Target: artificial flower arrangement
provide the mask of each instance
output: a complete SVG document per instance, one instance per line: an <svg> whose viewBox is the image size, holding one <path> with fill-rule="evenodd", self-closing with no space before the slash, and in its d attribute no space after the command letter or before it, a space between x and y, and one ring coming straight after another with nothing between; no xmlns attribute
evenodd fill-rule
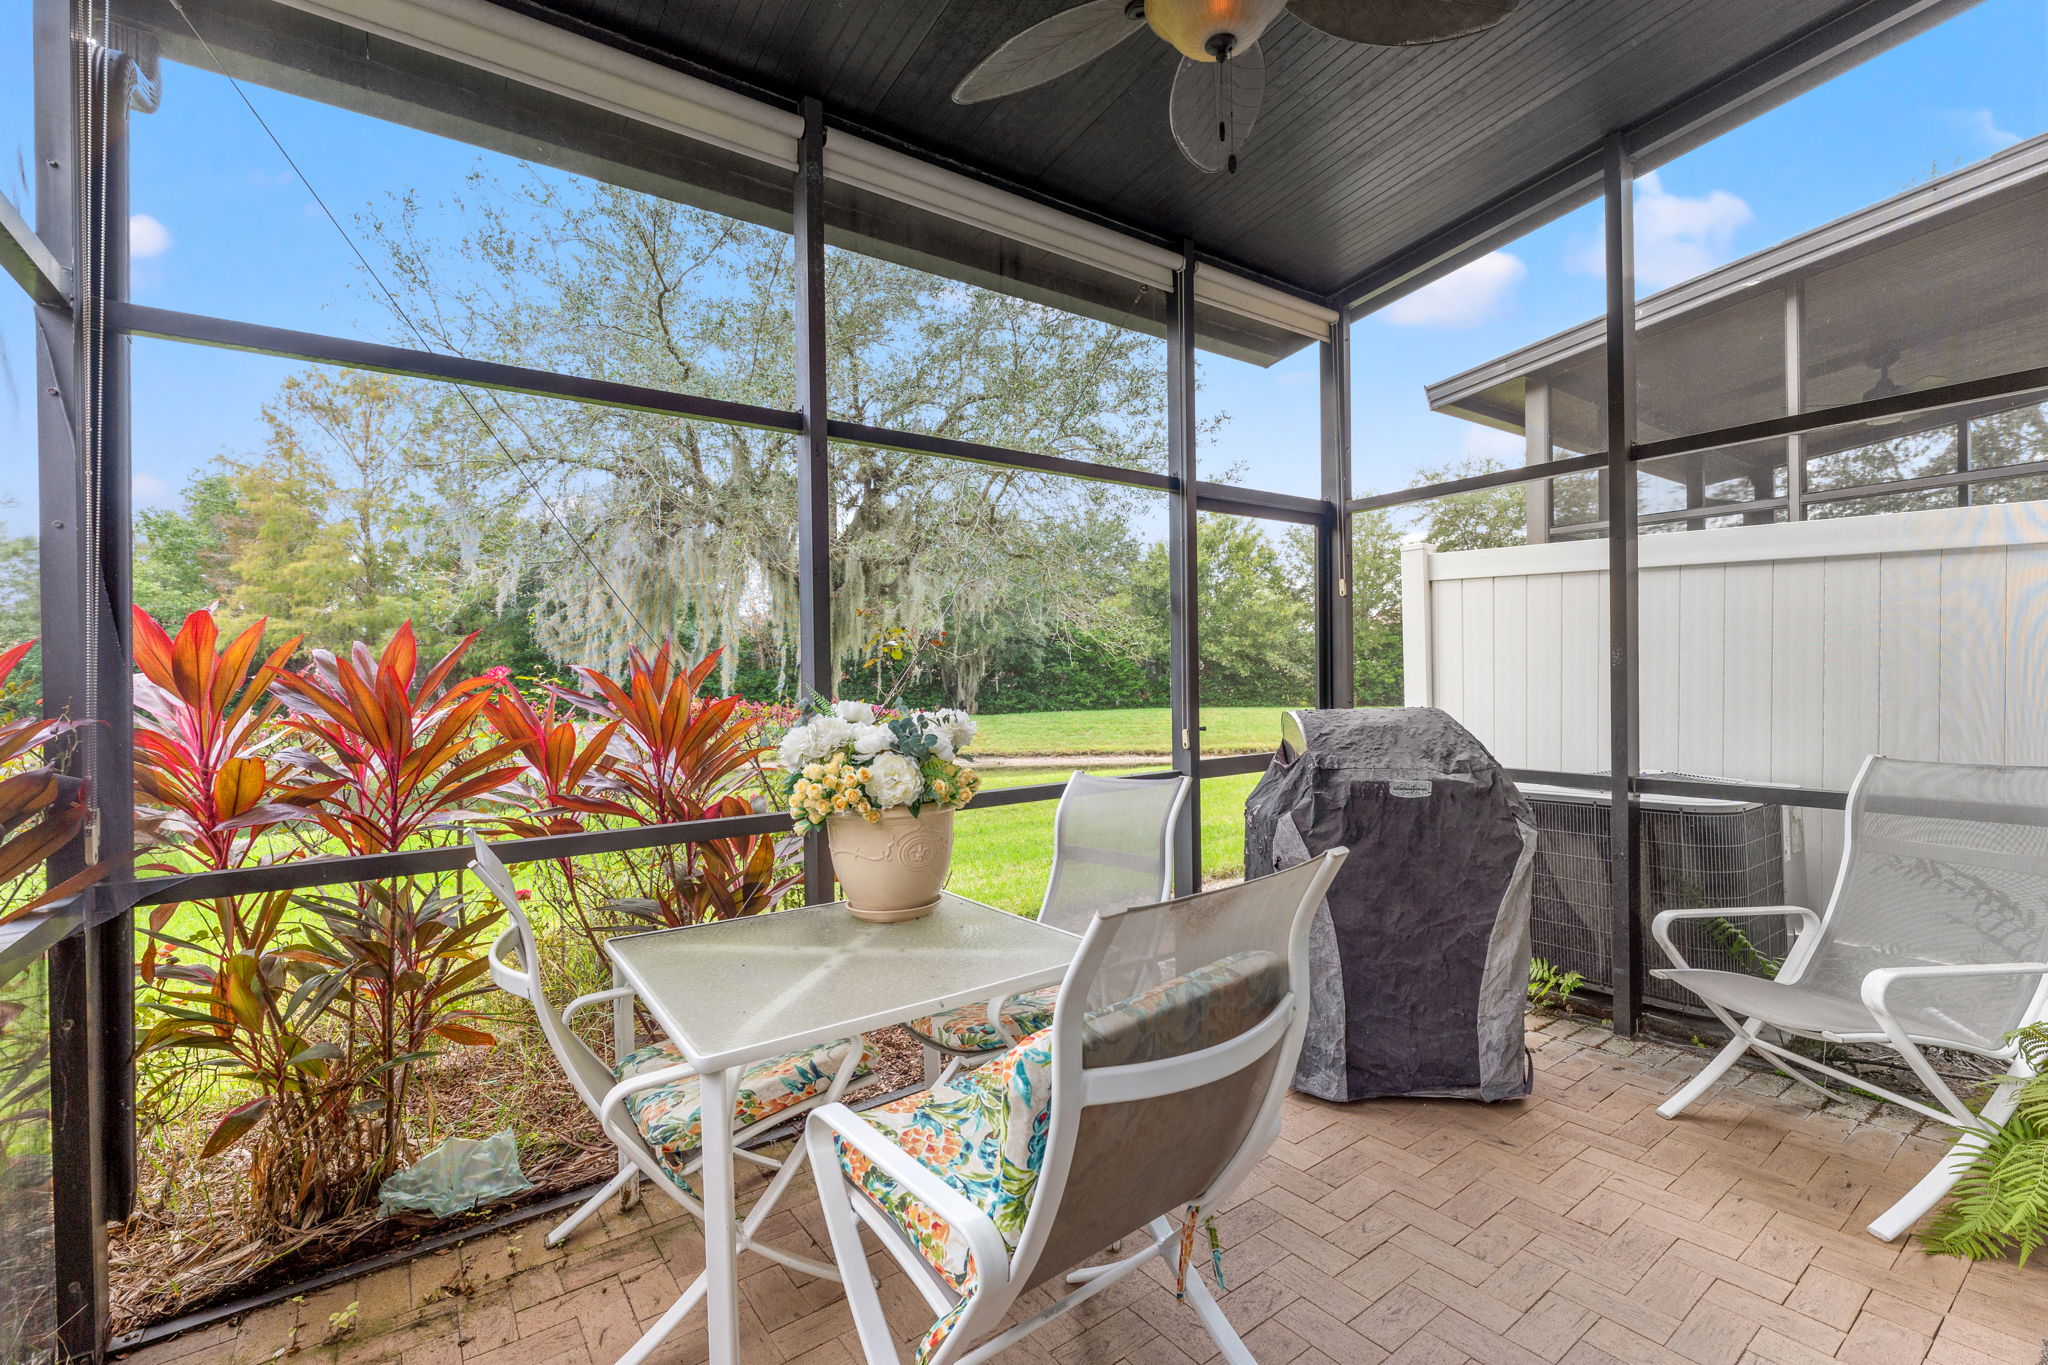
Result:
<svg viewBox="0 0 2048 1365"><path fill-rule="evenodd" d="M914 817L927 808L951 811L967 805L981 784L964 751L976 734L976 723L963 711L951 708L891 715L864 701L836 701L788 729L779 746L784 804L801 834L822 830L832 815L857 815L874 824L885 810L906 806Z"/></svg>

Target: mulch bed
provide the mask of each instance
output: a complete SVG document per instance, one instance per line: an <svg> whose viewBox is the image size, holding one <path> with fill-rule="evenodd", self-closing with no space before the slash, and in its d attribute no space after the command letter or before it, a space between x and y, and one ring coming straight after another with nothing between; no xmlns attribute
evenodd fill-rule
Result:
<svg viewBox="0 0 2048 1365"><path fill-rule="evenodd" d="M381 1219L370 1209L270 1242L253 1240L239 1212L245 1166L226 1157L203 1163L191 1158L204 1138L203 1126L195 1123L155 1134L159 1158L146 1168L135 1216L112 1234L109 1249L110 1296L115 1335L131 1334L159 1322L246 1299L459 1230L603 1181L616 1170L614 1150L564 1081L522 1109L521 1165L535 1188L512 1199L444 1220L405 1213ZM530 1087L530 1072L485 1048L458 1054L434 1068L435 1103L443 1113L462 1113L464 1094L516 1082ZM879 1058L871 1079L847 1094L854 1105L923 1084L921 1047L900 1026L869 1035Z"/></svg>

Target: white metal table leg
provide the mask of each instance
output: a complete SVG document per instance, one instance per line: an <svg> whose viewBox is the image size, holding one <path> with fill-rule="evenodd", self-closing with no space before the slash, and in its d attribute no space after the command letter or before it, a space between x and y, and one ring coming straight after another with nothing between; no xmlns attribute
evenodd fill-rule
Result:
<svg viewBox="0 0 2048 1365"><path fill-rule="evenodd" d="M613 1062L616 1067L634 1047L636 1039L635 1000L633 996L621 995L612 1001L612 1016L614 1053ZM615 964L612 970L612 983L615 990L628 986Z"/></svg>
<svg viewBox="0 0 2048 1365"><path fill-rule="evenodd" d="M736 1225L733 1162L734 1143L731 1125L737 1069L708 1070L700 1076L703 1162L700 1175L704 1216L706 1302L709 1365L736 1365L739 1359L737 1265L739 1230Z"/></svg>

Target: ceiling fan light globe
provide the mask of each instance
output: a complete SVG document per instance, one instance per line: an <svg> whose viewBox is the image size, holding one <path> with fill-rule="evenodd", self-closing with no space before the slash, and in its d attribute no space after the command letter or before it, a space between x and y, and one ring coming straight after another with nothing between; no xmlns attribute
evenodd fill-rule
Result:
<svg viewBox="0 0 2048 1365"><path fill-rule="evenodd" d="M1256 41L1286 7L1287 0L1145 0L1144 17L1154 32L1192 61L1216 63L1219 51L1226 55L1243 50Z"/></svg>

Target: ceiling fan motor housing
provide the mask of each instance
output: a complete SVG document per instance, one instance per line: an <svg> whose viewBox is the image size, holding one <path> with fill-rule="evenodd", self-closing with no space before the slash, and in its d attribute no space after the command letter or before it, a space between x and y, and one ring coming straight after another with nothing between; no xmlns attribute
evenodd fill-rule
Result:
<svg viewBox="0 0 2048 1365"><path fill-rule="evenodd" d="M1254 43L1286 6L1287 0L1144 0L1143 11L1146 21L1157 34L1190 60L1212 63L1224 59Z"/></svg>

